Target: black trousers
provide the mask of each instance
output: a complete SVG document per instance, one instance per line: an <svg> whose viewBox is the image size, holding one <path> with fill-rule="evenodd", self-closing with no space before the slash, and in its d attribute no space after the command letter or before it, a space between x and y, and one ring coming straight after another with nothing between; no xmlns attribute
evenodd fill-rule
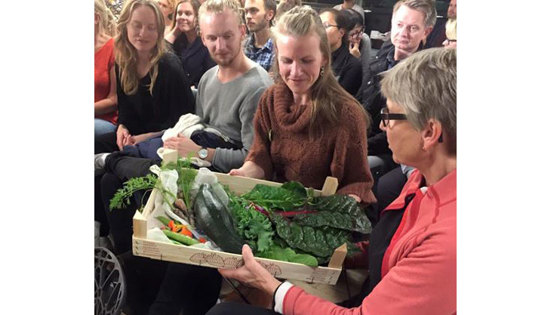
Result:
<svg viewBox="0 0 560 315"><path fill-rule="evenodd" d="M192 265L173 263L169 263L162 283L156 298L149 310L149 315L164 315L179 314L180 311L182 315L203 315L215 305L219 296L222 280L221 276L216 269Z"/></svg>
<svg viewBox="0 0 560 315"><path fill-rule="evenodd" d="M210 315L250 315L248 314L255 315L272 315L279 314L272 310L254 306L251 305L232 302L225 302L216 305L205 314Z"/></svg>

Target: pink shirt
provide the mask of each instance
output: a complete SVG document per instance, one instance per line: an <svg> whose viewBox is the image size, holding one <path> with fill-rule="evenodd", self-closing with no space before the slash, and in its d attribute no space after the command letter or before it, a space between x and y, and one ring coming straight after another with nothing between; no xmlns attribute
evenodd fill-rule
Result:
<svg viewBox="0 0 560 315"><path fill-rule="evenodd" d="M308 294L296 286L288 287L283 299L278 301L279 293L276 297L277 304L281 304L283 314L310 315L343 314L438 315L456 314L456 169L433 185L428 187L424 194L421 189L422 175L416 170L412 174L399 196L387 209L403 207L405 196L412 193L416 195L405 211L401 222L384 256L382 268L382 279L359 307L349 309L338 306L333 303Z"/></svg>

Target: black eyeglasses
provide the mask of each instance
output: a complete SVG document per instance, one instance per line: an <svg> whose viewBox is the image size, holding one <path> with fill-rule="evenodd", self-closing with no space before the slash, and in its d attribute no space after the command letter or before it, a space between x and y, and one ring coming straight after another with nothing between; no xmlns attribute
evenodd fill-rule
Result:
<svg viewBox="0 0 560 315"><path fill-rule="evenodd" d="M382 121L384 127L386 127L389 125L389 121L392 120L407 120L407 118L405 114L393 113L389 113L387 107L385 107L381 109L380 113ZM438 142L441 143L443 142L443 131L438 139Z"/></svg>
<svg viewBox="0 0 560 315"><path fill-rule="evenodd" d="M386 127L389 125L389 121L392 120L406 120L407 118L405 114L391 113L389 113L388 109L389 108L385 107L381 109L380 113L382 121L384 127Z"/></svg>

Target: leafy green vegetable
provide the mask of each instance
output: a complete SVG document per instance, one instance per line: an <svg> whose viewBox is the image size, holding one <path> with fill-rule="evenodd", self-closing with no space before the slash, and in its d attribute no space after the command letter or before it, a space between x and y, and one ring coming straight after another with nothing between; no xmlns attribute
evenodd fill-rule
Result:
<svg viewBox="0 0 560 315"><path fill-rule="evenodd" d="M308 254L302 253L298 253L290 248L284 248L274 243L270 248L270 249L258 255L259 257L272 259L286 261L295 263L299 263L313 267L317 267L318 263L317 259L313 256Z"/></svg>
<svg viewBox="0 0 560 315"><path fill-rule="evenodd" d="M316 228L308 226L301 226L294 222L290 222L282 216L275 214L271 214L270 217L272 221L275 225L278 236L282 238L290 247L299 249L317 256L324 257L331 256L335 249L344 243L348 241L350 237L350 233L346 231L327 227Z"/></svg>
<svg viewBox="0 0 560 315"><path fill-rule="evenodd" d="M295 209L300 208L311 200L308 192L302 184L294 181L283 184L281 187L275 187L258 184L250 191L242 195L244 199L249 200L270 211L272 209L280 209L285 211L289 211Z"/></svg>
<svg viewBox="0 0 560 315"><path fill-rule="evenodd" d="M257 252L263 252L269 249L272 244L272 237L274 234L274 230L270 221L266 216L253 208L251 206L249 202L237 196L230 196L230 203L228 206L231 210L232 215L236 224L236 230L238 234L252 245L256 245Z"/></svg>
<svg viewBox="0 0 560 315"><path fill-rule="evenodd" d="M130 205L130 200L135 192L143 190L147 190L152 189L156 186L158 179L154 174L148 174L147 176L135 178L132 178L125 182L123 188L118 190L110 201L110 210L116 209L120 209L124 208L128 205Z"/></svg>

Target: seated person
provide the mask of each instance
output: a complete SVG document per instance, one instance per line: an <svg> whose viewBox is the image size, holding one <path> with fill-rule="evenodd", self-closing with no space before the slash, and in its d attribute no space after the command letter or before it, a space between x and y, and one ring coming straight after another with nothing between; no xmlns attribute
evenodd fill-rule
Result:
<svg viewBox="0 0 560 315"><path fill-rule="evenodd" d="M350 53L348 43L348 34L353 28L346 14L331 8L321 10L320 17L327 33L331 54L331 66L335 76L342 87L354 97L362 85L362 66L359 60Z"/></svg>
<svg viewBox="0 0 560 315"><path fill-rule="evenodd" d="M367 205L375 201L372 191L372 178L368 170L366 158L366 145L367 115L357 101L337 84L332 72L328 67L330 60L327 35L317 14L310 7L297 7L284 14L273 30L273 36L277 49L278 72L275 77L279 78L276 83L266 91L261 99L255 115L254 124L255 135L253 145L242 167L231 171L230 174L283 182L294 180L300 182L306 186L321 189L326 177L333 176L339 180L339 194L348 194Z"/></svg>
<svg viewBox="0 0 560 315"><path fill-rule="evenodd" d="M274 59L275 53L274 46L270 37L270 28L276 12L276 4L275 0L246 0L244 5L245 13L245 20L249 33L244 43L244 52L246 56L260 65L267 71L270 71L271 66Z"/></svg>
<svg viewBox="0 0 560 315"><path fill-rule="evenodd" d="M345 9L341 11L347 13L350 23L353 27L348 34L349 40L349 48L352 55L359 59L362 65L362 85L366 82L370 75L369 64L372 58L371 43L370 37L364 33L364 23L362 17L355 11L351 9Z"/></svg>
<svg viewBox="0 0 560 315"><path fill-rule="evenodd" d="M343 0L342 4L335 5L333 8L337 10L350 9L352 9L359 13L364 21L365 21L365 14L364 10L361 6L357 4L355 0Z"/></svg>
<svg viewBox="0 0 560 315"><path fill-rule="evenodd" d="M95 120L95 136L116 131L117 111L116 78L114 65L115 59L113 51L114 43L113 34L114 36L114 17L103 0L95 0L94 38L95 40L95 92L94 96Z"/></svg>
<svg viewBox="0 0 560 315"><path fill-rule="evenodd" d="M381 83L382 94L388 99L382 114L382 123L392 149L394 161L415 167L399 197L381 213L380 219L370 235L369 243L362 243L363 253L347 258L348 264L368 266L370 281L365 298L353 308L346 308L307 293L288 281L280 282L255 260L249 246L244 245L242 252L245 265L236 269L219 269L222 275L251 285L267 293L271 300L272 310L244 304L221 303L209 310L208 315L234 314L272 314L276 313L293 315L354 314L382 314L409 315L456 314L456 306L456 49L433 48L419 52L406 59L384 74Z"/></svg>
<svg viewBox="0 0 560 315"><path fill-rule="evenodd" d="M118 106L118 126L116 132L103 135L96 138L95 145L95 153L110 152L121 150L124 146L138 143L158 135L164 130L173 126L178 120L181 115L194 112L194 97L187 83L179 58L173 53L168 51L163 35L163 17L158 6L150 1L142 0L128 1L128 10L123 9L117 27L118 35L115 40L116 75Z"/></svg>
<svg viewBox="0 0 560 315"><path fill-rule="evenodd" d="M187 87L193 86L197 88L202 75L216 64L211 58L207 48L204 46L198 33L198 10L201 3L197 0L179 0L176 5L171 26L171 31L165 36L165 40L171 44L174 52L180 58L187 80Z"/></svg>

